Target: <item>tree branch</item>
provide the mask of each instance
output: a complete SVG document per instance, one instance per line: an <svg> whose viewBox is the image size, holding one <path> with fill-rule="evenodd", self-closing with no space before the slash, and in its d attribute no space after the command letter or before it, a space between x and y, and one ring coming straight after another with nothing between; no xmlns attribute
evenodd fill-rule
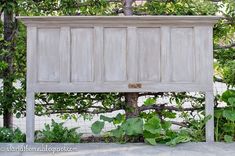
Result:
<svg viewBox="0 0 235 156"><path fill-rule="evenodd" d="M223 79L219 78L214 76L214 81L223 83Z"/></svg>
<svg viewBox="0 0 235 156"><path fill-rule="evenodd" d="M158 95L163 96L164 93L162 92L152 93L154 92L149 92L145 93L139 93L139 97L144 96L160 96Z"/></svg>
<svg viewBox="0 0 235 156"><path fill-rule="evenodd" d="M172 124L177 125L183 127L188 127L188 125L184 122L170 121Z"/></svg>
<svg viewBox="0 0 235 156"><path fill-rule="evenodd" d="M121 108L111 108L111 109L95 110L91 111L87 110L76 110L72 109L60 110L50 110L42 115L55 114L59 114L68 113L72 113L83 114L81 113L95 114L108 113L113 112L119 110L121 110Z"/></svg>
<svg viewBox="0 0 235 156"><path fill-rule="evenodd" d="M91 111L91 110L86 109L88 110L82 109L73 109L49 110L45 113L44 114L44 115L53 114L73 113L81 114L84 113L95 114L108 113L120 110L123 110L123 108L115 108L105 109L101 107L97 106L92 108L99 108ZM141 111L152 110L160 111L164 110L175 111L189 111L202 110L205 108L201 107L196 107L184 108L180 108L173 106L166 106L167 104L165 103L163 104L154 105L148 106L142 106L138 108L140 112Z"/></svg>
<svg viewBox="0 0 235 156"><path fill-rule="evenodd" d="M160 111L165 109L171 111L192 111L199 110L203 110L203 108L201 107L193 108L195 107L185 108L180 108L173 106L166 106L166 103L162 104L160 104L156 105L156 104L149 106L142 106L138 109L141 111L149 110L151 109Z"/></svg>
<svg viewBox="0 0 235 156"><path fill-rule="evenodd" d="M227 49L235 47L235 43L232 43L228 45L220 46L219 46L214 49Z"/></svg>

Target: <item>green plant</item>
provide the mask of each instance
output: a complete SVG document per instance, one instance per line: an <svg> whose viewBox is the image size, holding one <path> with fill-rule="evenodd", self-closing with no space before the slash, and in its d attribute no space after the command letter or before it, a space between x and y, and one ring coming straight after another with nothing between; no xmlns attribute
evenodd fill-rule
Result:
<svg viewBox="0 0 235 156"><path fill-rule="evenodd" d="M16 143L25 142L26 138L25 134L22 133L19 128L13 129L2 127L0 129L0 142L11 142Z"/></svg>
<svg viewBox="0 0 235 156"><path fill-rule="evenodd" d="M126 120L121 117L122 115L118 114L117 116L112 118L108 117L102 115L99 119L103 121L97 121L93 123L91 128L93 133L98 134L101 132L104 126L105 122L113 123L114 124L116 128L110 131L105 134L106 137L111 137L115 138L118 142L122 143L126 143L128 141L143 138L147 144L155 145L158 143L165 143L168 145L174 146L179 143L188 142L192 140L191 134L187 130L181 129L183 130L175 131L171 130L171 122L169 121L163 121L163 122L157 117L155 113L148 113L144 115L145 116L126 119ZM117 121L119 117L119 121L117 123Z"/></svg>
<svg viewBox="0 0 235 156"><path fill-rule="evenodd" d="M182 143L188 142L192 140L193 140L192 136L189 132L189 130L188 128L184 128L177 130L173 130L171 129L171 125L172 125L170 121L161 121L158 117L154 116L151 116L153 117L149 119L145 122L144 127L144 136L145 142L146 142L152 145L156 145L158 143L163 143L167 145L174 146L177 144Z"/></svg>
<svg viewBox="0 0 235 156"><path fill-rule="evenodd" d="M219 5L214 4L210 1L204 0L183 0L165 1L166 2L160 1L154 1L154 0L146 3L142 6L137 8L135 8L135 12L146 12L147 14L154 15L208 15L215 14L218 10Z"/></svg>
<svg viewBox="0 0 235 156"><path fill-rule="evenodd" d="M221 100L227 104L227 105L224 109L218 108L216 108L215 113L215 120L216 126L215 131L216 141L220 141L223 140L226 142L230 142L234 141L235 135L235 90L228 90L224 92L221 97Z"/></svg>
<svg viewBox="0 0 235 156"><path fill-rule="evenodd" d="M124 121L119 125L118 125L116 129L110 131L110 136L117 138L119 141L124 142L125 142L125 136L133 137L138 136L143 134L143 120L141 118L137 117L135 118L130 118Z"/></svg>
<svg viewBox="0 0 235 156"><path fill-rule="evenodd" d="M52 121L51 125L47 124L45 124L45 128L41 131L37 131L36 134L36 142L51 143L51 142L60 143L76 143L80 142L80 139L82 134L79 134L76 132L77 128L78 127L69 129L68 128L63 126L64 122L58 123L53 120Z"/></svg>

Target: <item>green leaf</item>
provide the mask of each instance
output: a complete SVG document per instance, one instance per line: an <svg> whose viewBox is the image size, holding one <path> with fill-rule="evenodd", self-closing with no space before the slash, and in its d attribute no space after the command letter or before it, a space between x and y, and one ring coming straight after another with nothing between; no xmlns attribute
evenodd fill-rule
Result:
<svg viewBox="0 0 235 156"><path fill-rule="evenodd" d="M155 116L153 117L146 122L144 126L144 130L148 131L153 134L156 134L161 132L161 126L160 119Z"/></svg>
<svg viewBox="0 0 235 156"><path fill-rule="evenodd" d="M58 123L53 120L52 121L51 125L47 124L45 124L45 128L41 131L38 132L39 135L36 136L36 141L39 142L61 142L66 143L64 142L78 143L82 134L78 134L76 131L77 127L75 129L75 127L70 129L66 127L63 126L64 122ZM39 137L37 139L37 136L41 136Z"/></svg>
<svg viewBox="0 0 235 156"><path fill-rule="evenodd" d="M111 132L111 136L113 136L117 138L121 138L124 134L124 133L123 129L119 126L118 128L110 131Z"/></svg>
<svg viewBox="0 0 235 156"><path fill-rule="evenodd" d="M228 143L234 142L233 141L233 137L229 135L224 135L224 141Z"/></svg>
<svg viewBox="0 0 235 156"><path fill-rule="evenodd" d="M223 117L224 117L229 120L231 121L235 121L235 111L231 110L224 110L223 113Z"/></svg>
<svg viewBox="0 0 235 156"><path fill-rule="evenodd" d="M114 124L118 124L122 123L125 119L124 115L123 115L120 113L119 112L115 118L114 118L113 122Z"/></svg>
<svg viewBox="0 0 235 156"><path fill-rule="evenodd" d="M145 106L149 106L155 104L156 104L156 99L154 98L149 98L145 100L144 103Z"/></svg>
<svg viewBox="0 0 235 156"><path fill-rule="evenodd" d="M21 113L19 112L17 113L16 114L16 118L20 118L21 117Z"/></svg>
<svg viewBox="0 0 235 156"><path fill-rule="evenodd" d="M137 117L138 118L130 118L125 121L122 125L123 126L121 126L127 135L134 135L143 134L143 120L141 118Z"/></svg>
<svg viewBox="0 0 235 156"><path fill-rule="evenodd" d="M168 118L172 119L176 118L176 113L174 112L166 111L162 111L162 115L166 118Z"/></svg>
<svg viewBox="0 0 235 156"><path fill-rule="evenodd" d="M232 134L234 130L234 126L231 122L227 122L229 123L226 123L222 125L222 130L223 128L224 132L232 132Z"/></svg>
<svg viewBox="0 0 235 156"><path fill-rule="evenodd" d="M156 139L154 138L145 138L145 141L150 144L152 145L156 145L157 143L156 144Z"/></svg>
<svg viewBox="0 0 235 156"><path fill-rule="evenodd" d="M232 97L235 97L235 90L229 90L225 91L222 95L221 98L224 102L228 103L228 99Z"/></svg>
<svg viewBox="0 0 235 156"><path fill-rule="evenodd" d="M98 121L97 121L93 123L91 127L92 132L95 134L99 134L103 128L104 126L104 122Z"/></svg>
<svg viewBox="0 0 235 156"><path fill-rule="evenodd" d="M183 143L191 141L191 137L188 135L180 135L178 136L166 143L168 145L175 146L176 144Z"/></svg>
<svg viewBox="0 0 235 156"><path fill-rule="evenodd" d="M166 121L161 124L163 129L167 130L171 127L172 123L170 121Z"/></svg>
<svg viewBox="0 0 235 156"><path fill-rule="evenodd" d="M216 118L220 118L222 116L223 112L223 110L215 110L215 113L214 114Z"/></svg>
<svg viewBox="0 0 235 156"><path fill-rule="evenodd" d="M206 116L205 116L203 120L203 124L206 124L212 117L212 115L208 115Z"/></svg>
<svg viewBox="0 0 235 156"><path fill-rule="evenodd" d="M113 118L107 117L103 115L101 115L100 118L100 120L106 121L110 123L113 121Z"/></svg>
<svg viewBox="0 0 235 156"><path fill-rule="evenodd" d="M228 104L232 106L233 107L235 107L235 97L230 97L228 100Z"/></svg>
<svg viewBox="0 0 235 156"><path fill-rule="evenodd" d="M71 116L73 120L77 122L78 118L75 114L72 114Z"/></svg>

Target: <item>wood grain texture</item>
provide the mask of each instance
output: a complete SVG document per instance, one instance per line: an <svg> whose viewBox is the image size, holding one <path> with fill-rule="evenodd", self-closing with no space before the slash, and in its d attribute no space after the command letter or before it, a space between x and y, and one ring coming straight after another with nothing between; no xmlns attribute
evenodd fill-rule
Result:
<svg viewBox="0 0 235 156"><path fill-rule="evenodd" d="M36 72L37 66L37 60L36 56L37 50L37 28L35 27L27 27L27 77L26 82L27 80L26 103L26 143L33 143L34 141L34 129L35 124L34 115L34 108L35 102L33 88L32 86L37 83L37 70Z"/></svg>
<svg viewBox="0 0 235 156"><path fill-rule="evenodd" d="M19 17L27 26L27 116L27 126L26 139L27 143L33 143L34 139L34 95L38 92L167 92L202 91L206 93L206 115L212 115L212 119L206 124L206 140L211 143L214 139L213 102L213 51L212 36L213 24L220 18L215 16L160 16L132 17L92 17L88 16L84 17L69 17Z"/></svg>
<svg viewBox="0 0 235 156"><path fill-rule="evenodd" d="M190 84L199 87L192 87L198 90L197 88L203 88L202 92L212 90L211 87L204 89L209 83L212 87L212 77L213 73L212 64L213 60L212 51L212 27L207 25L203 26L187 26L158 25L144 23L144 26L136 26L128 25L124 26L111 25L107 27L105 25L81 26L64 26L60 28L54 27L50 24L46 27L38 29L34 26L35 35L29 28L28 33L32 33L31 38L37 38L29 42L29 50L34 52L28 52L29 58L31 62L29 70L30 75L29 78L33 85L38 86L45 83L49 84L62 83L67 91L66 84L72 85L76 83L84 88L77 87L77 92L88 90L89 86L85 87L84 84L95 86L89 92L97 92L97 87L102 92L106 92L108 87L111 92L117 91L126 92L134 91L128 87L128 83L136 83L141 82L142 86L138 91L159 91L164 86L166 91L175 91L177 87L186 88ZM116 89L116 85L121 81L125 87ZM97 84L105 86L100 88ZM35 81L33 77L37 77L37 81Z"/></svg>
<svg viewBox="0 0 235 156"><path fill-rule="evenodd" d="M170 30L171 30L170 26L162 26L161 29L161 82L164 83L170 83L172 78L171 79L172 75L171 64L172 62L170 61L171 55L171 45L170 47L171 41Z"/></svg>
<svg viewBox="0 0 235 156"><path fill-rule="evenodd" d="M37 83L37 54L37 27L27 27L27 90L30 91L31 91L31 86L36 83Z"/></svg>
<svg viewBox="0 0 235 156"><path fill-rule="evenodd" d="M138 49L137 44L138 39L137 38L137 31L136 27L128 27L127 30L127 77L129 82L137 82L138 80L138 64L137 59L138 61L138 55L137 51Z"/></svg>
<svg viewBox="0 0 235 156"><path fill-rule="evenodd" d="M70 38L71 38L70 34L70 27L61 27L60 32L60 37L59 52L61 56L60 59L60 82L65 84L70 82L70 66L71 52L70 54L71 49Z"/></svg>
<svg viewBox="0 0 235 156"><path fill-rule="evenodd" d="M127 61L126 58L127 57L126 50L127 46L126 43L126 39L127 33L126 28L104 28L104 75L104 81L123 81L127 80L126 67L127 67L126 62Z"/></svg>
<svg viewBox="0 0 235 156"><path fill-rule="evenodd" d="M95 74L94 76L95 82L99 84L102 83L103 83L104 69L104 63L103 59L104 61L103 54L103 46L104 48L103 43L104 43L103 32L103 27L101 26L95 26L94 29L94 59L95 57L94 62L94 74Z"/></svg>
<svg viewBox="0 0 235 156"><path fill-rule="evenodd" d="M217 20L221 18L222 17L214 16L49 16L51 17L35 16L28 17L22 16L18 16L17 18L22 20L26 25L31 26L38 26L46 24L48 25L48 23L57 25L60 24L66 25L77 24L108 24L106 23L116 25L121 23L126 24L134 24L134 25L147 23L148 24L169 24L173 25L182 24L187 25L185 24L193 25L191 24L200 25L209 25L211 26L217 22Z"/></svg>
<svg viewBox="0 0 235 156"><path fill-rule="evenodd" d="M60 59L61 55L59 50L60 36L60 29L50 29L44 28L46 29L38 29L38 43L37 47L38 47L37 51L37 55L38 63L37 62L38 70L38 81L49 82L59 82L60 80Z"/></svg>
<svg viewBox="0 0 235 156"><path fill-rule="evenodd" d="M172 81L175 82L192 82L194 81L195 67L194 69L195 63L194 51L193 34L193 29L191 28L172 28L171 31L171 45L170 43L171 49L170 51L171 55L169 60L171 63L172 77Z"/></svg>
<svg viewBox="0 0 235 156"><path fill-rule="evenodd" d="M206 116L211 116L210 120L206 123L206 141L209 142L214 142L214 96L212 91L208 92L206 92L205 95L205 112Z"/></svg>
<svg viewBox="0 0 235 156"><path fill-rule="evenodd" d="M138 28L138 36L137 34L138 42L138 50L139 56L138 54L139 77L139 81L152 81L159 82L160 80L160 65L161 59L160 55L161 51L160 46L161 48L161 41L160 43L161 38L160 29L158 28Z"/></svg>
<svg viewBox="0 0 235 156"><path fill-rule="evenodd" d="M27 103L26 108L26 143L32 143L34 142L34 138L35 122L35 116L34 112L35 108L35 93L31 91L27 91L27 95L26 99Z"/></svg>
<svg viewBox="0 0 235 156"><path fill-rule="evenodd" d="M213 42L212 38L213 32L212 27L201 26L197 26L194 30L195 32L195 48L197 67L196 65L197 82L203 84L210 84L212 87L213 79Z"/></svg>
<svg viewBox="0 0 235 156"><path fill-rule="evenodd" d="M211 91L211 85L206 85L202 86L197 84L184 83L172 84L166 84L160 83L157 85L153 85L153 83L141 83L142 88L131 89L127 87L129 83L120 81L121 82L114 82L92 83L88 82L72 83L67 84L49 83L51 84L46 83L42 83L30 86L35 92L88 92L108 92L112 91L113 92L124 92L122 91L129 92L176 92L189 91L187 92Z"/></svg>
<svg viewBox="0 0 235 156"><path fill-rule="evenodd" d="M93 60L94 52L93 48L94 44L93 40L94 36L94 32L93 28L75 28L71 29L71 81L74 82L89 81L93 81Z"/></svg>

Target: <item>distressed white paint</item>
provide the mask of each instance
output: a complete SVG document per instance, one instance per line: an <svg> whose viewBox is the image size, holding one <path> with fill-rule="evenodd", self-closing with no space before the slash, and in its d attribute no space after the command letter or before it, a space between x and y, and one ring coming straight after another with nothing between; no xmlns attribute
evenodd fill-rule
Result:
<svg viewBox="0 0 235 156"><path fill-rule="evenodd" d="M138 46L137 44L139 54L137 60L138 58L139 72L139 81L155 81L155 83L160 81L161 74L160 73L160 66L161 60L160 56L161 50L160 51L161 43L160 41L161 39L160 29L158 28L138 28L137 30Z"/></svg>
<svg viewBox="0 0 235 156"><path fill-rule="evenodd" d="M61 27L60 31L60 35L59 52L61 54L60 61L60 82L66 84L70 82L70 52L71 48L70 41L70 28L68 27Z"/></svg>
<svg viewBox="0 0 235 156"><path fill-rule="evenodd" d="M206 26L197 26L199 27L195 27L194 31L195 37L195 48L196 56L195 54L196 60L196 62L201 62L195 65L197 65L196 68L197 79L198 83L212 85L213 81L213 55L212 50L213 52L213 45L212 38L213 33L211 28ZM200 74L203 73L205 74Z"/></svg>
<svg viewBox="0 0 235 156"><path fill-rule="evenodd" d="M127 75L129 82L137 82L138 66L138 62L136 60L138 59L137 50L137 45L136 47L137 41L137 36L136 27L128 27L127 30L127 60Z"/></svg>
<svg viewBox="0 0 235 156"><path fill-rule="evenodd" d="M42 29L38 29L37 51L37 59L35 63L37 62L38 69L33 69L36 70L37 70L38 80L40 82L56 82L60 81L60 58L61 56L59 48L60 38L60 30L57 28L52 29L44 28Z"/></svg>
<svg viewBox="0 0 235 156"><path fill-rule="evenodd" d="M127 59L126 61L127 49L126 51L127 47L126 41L127 43L126 36L126 28L104 28L104 35L103 33L104 39L104 50L103 48L104 53L103 57L104 63L104 81L125 81L127 80L126 75L126 65Z"/></svg>
<svg viewBox="0 0 235 156"><path fill-rule="evenodd" d="M71 82L91 81L93 81L93 55L94 57L93 48L94 35L93 31L95 31L91 28L75 28L71 29Z"/></svg>
<svg viewBox="0 0 235 156"><path fill-rule="evenodd" d="M207 70L211 65L211 61L207 61L211 52L211 37L207 34L212 32L213 23L219 18L215 17L197 17L193 16L181 17L164 17L159 17L78 17L51 17L45 18L41 17L23 18L28 26L35 26L37 30L35 35L37 36L35 57L35 67L37 81L32 86L36 89L41 88L43 92L63 92L63 90L70 92L115 92L152 91L182 91L177 88L185 88L185 90L198 91L211 91L211 76L212 70ZM143 87L134 89L128 87L128 83L141 83ZM50 18L50 23L46 22Z"/></svg>
<svg viewBox="0 0 235 156"><path fill-rule="evenodd" d="M98 84L102 84L103 76L103 27L99 26L96 26L94 29L94 40L97 42L94 42L94 59L95 57L94 62L94 78L96 83Z"/></svg>
<svg viewBox="0 0 235 156"><path fill-rule="evenodd" d="M206 93L206 115L213 115L213 97L212 92L213 88L212 84L213 72L212 35L213 25L220 18L213 16L169 16L121 17L103 16L93 17L86 16L84 17L17 17L22 19L28 27L27 74L27 142L33 142L34 120L32 117L34 112L34 93L37 92L171 92L194 91L201 91ZM206 137L207 141L214 141L213 132L213 118L206 124ZM129 88L133 83L142 84L135 88Z"/></svg>
<svg viewBox="0 0 235 156"><path fill-rule="evenodd" d="M161 79L162 83L169 83L171 80L171 62L168 60L171 58L170 51L171 50L170 43L171 39L170 30L170 26L164 26L162 27L161 28Z"/></svg>
<svg viewBox="0 0 235 156"><path fill-rule="evenodd" d="M35 125L35 110L34 112L35 108L34 109L35 105L35 93L30 91L27 91L27 95L26 99L27 103L26 112L26 142L29 143L33 143L34 141L34 135L35 131L34 133Z"/></svg>
<svg viewBox="0 0 235 156"><path fill-rule="evenodd" d="M194 50L195 48L193 42L193 29L191 28L181 28L177 27L179 28L172 28L170 37L171 35L170 48L171 46L170 54L170 58L171 59L167 60L171 62L171 69L172 73L171 77L173 82L189 82L189 83L194 81L194 74L195 70L194 69L195 63L194 58L195 60L194 54Z"/></svg>
<svg viewBox="0 0 235 156"><path fill-rule="evenodd" d="M26 132L26 142L29 143L33 143L34 141L34 125L35 127L34 113L35 97L34 92L32 87L37 81L36 82L37 73L35 69L37 68L36 63L36 57L37 49L36 51L37 45L37 28L35 27L28 27L27 30L27 73L27 84L26 99L27 103L26 108Z"/></svg>
<svg viewBox="0 0 235 156"><path fill-rule="evenodd" d="M206 92L205 95L206 99L205 97L205 104L206 102L205 109L205 113L208 117L208 115L212 117L210 119L206 124L206 141L209 142L213 142L214 140L214 96L212 91L210 92Z"/></svg>

